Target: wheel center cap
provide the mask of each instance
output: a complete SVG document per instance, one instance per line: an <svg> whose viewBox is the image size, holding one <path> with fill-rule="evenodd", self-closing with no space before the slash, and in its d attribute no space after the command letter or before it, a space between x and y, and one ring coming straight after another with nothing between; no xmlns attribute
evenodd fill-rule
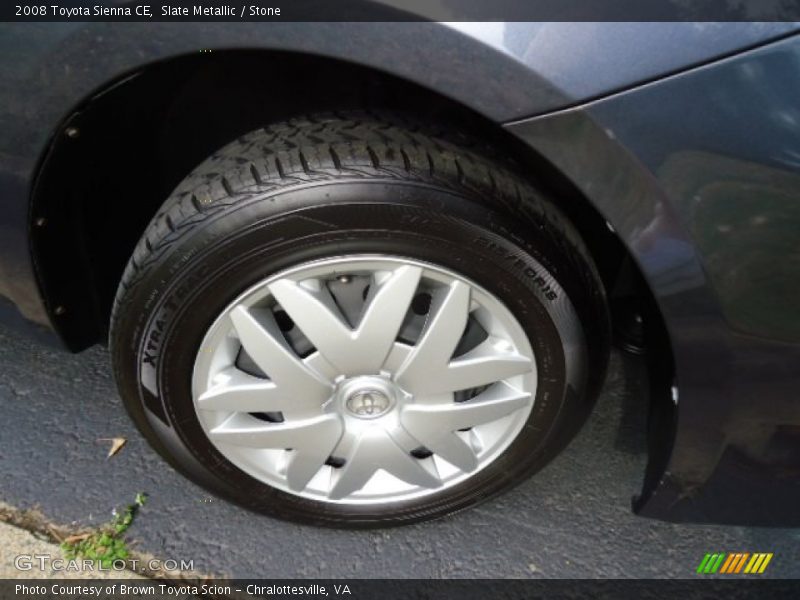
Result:
<svg viewBox="0 0 800 600"><path fill-rule="evenodd" d="M342 381L339 385L337 392L338 402L338 409L346 416L362 419L373 419L384 416L392 411L400 398L399 391L393 383L385 377L379 376L358 376Z"/></svg>
<svg viewBox="0 0 800 600"><path fill-rule="evenodd" d="M387 394L380 390L376 389L362 389L354 392L349 395L346 400L345 405L348 411L357 417L362 418L376 418L386 413L391 407L391 400Z"/></svg>

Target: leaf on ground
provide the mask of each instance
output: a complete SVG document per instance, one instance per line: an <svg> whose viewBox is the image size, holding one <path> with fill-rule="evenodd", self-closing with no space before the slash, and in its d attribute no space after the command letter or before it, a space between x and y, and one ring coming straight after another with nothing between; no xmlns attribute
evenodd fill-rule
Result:
<svg viewBox="0 0 800 600"><path fill-rule="evenodd" d="M65 539L63 532L58 530L57 528L50 524L48 524L47 527L48 532L60 543L63 543Z"/></svg>
<svg viewBox="0 0 800 600"><path fill-rule="evenodd" d="M110 458L117 454L127 442L127 439L122 437L117 437L113 438L101 438L97 441L104 441L112 443L106 458Z"/></svg>
<svg viewBox="0 0 800 600"><path fill-rule="evenodd" d="M73 544L87 539L92 535L89 533L85 533L83 534L79 534L70 536L64 539L64 543L69 544Z"/></svg>

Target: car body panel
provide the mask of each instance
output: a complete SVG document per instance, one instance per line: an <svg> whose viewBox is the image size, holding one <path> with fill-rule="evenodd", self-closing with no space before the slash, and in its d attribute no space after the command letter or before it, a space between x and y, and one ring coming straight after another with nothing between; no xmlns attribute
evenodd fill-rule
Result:
<svg viewBox="0 0 800 600"><path fill-rule="evenodd" d="M745 514L749 523L784 524L800 522L796 507L800 499L800 404L795 396L800 388L800 226L800 112L796 101L800 84L800 39L793 38L569 111L511 125L509 129L534 146L589 195L635 257L657 299L669 331L675 357L678 419L672 455L660 486L639 504L639 511L684 520L740 522Z"/></svg>
<svg viewBox="0 0 800 600"><path fill-rule="evenodd" d="M449 26L506 54L551 85L559 93L549 97L541 96L527 116L559 109L570 104L575 104L695 66L796 31L798 26L792 23L700 22L620 22L616 23L574 22L533 23L517 22L469 23L457 22Z"/></svg>

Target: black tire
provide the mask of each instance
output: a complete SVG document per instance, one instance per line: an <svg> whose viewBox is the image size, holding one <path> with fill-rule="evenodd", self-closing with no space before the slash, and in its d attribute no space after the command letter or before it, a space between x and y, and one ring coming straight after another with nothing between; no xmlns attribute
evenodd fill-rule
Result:
<svg viewBox="0 0 800 600"><path fill-rule="evenodd" d="M111 322L111 346L116 379L127 409L148 441L180 472L217 494L254 510L301 522L348 527L387 526L434 518L469 507L510 488L542 467L560 451L584 422L605 375L608 354L609 326L603 286L579 235L556 207L513 170L464 137L415 123L393 114L350 114L297 118L250 133L220 150L199 166L179 186L152 221L131 258L118 291ZM496 461L460 484L435 495L401 504L363 507L316 502L273 488L244 473L224 458L206 438L195 414L189 386L193 362L203 335L220 311L245 289L273 273L306 260L350 253L387 253L435 263L463 274L501 298L529 334L540 376L532 416L515 441Z"/></svg>

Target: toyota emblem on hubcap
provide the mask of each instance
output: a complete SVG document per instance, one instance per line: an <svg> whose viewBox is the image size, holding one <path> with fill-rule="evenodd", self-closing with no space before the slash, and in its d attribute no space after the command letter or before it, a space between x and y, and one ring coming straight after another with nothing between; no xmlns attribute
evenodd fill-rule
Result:
<svg viewBox="0 0 800 600"><path fill-rule="evenodd" d="M384 393L377 390L364 390L353 393L347 400L346 405L347 409L356 416L364 418L373 418L383 414L390 408L390 398Z"/></svg>

